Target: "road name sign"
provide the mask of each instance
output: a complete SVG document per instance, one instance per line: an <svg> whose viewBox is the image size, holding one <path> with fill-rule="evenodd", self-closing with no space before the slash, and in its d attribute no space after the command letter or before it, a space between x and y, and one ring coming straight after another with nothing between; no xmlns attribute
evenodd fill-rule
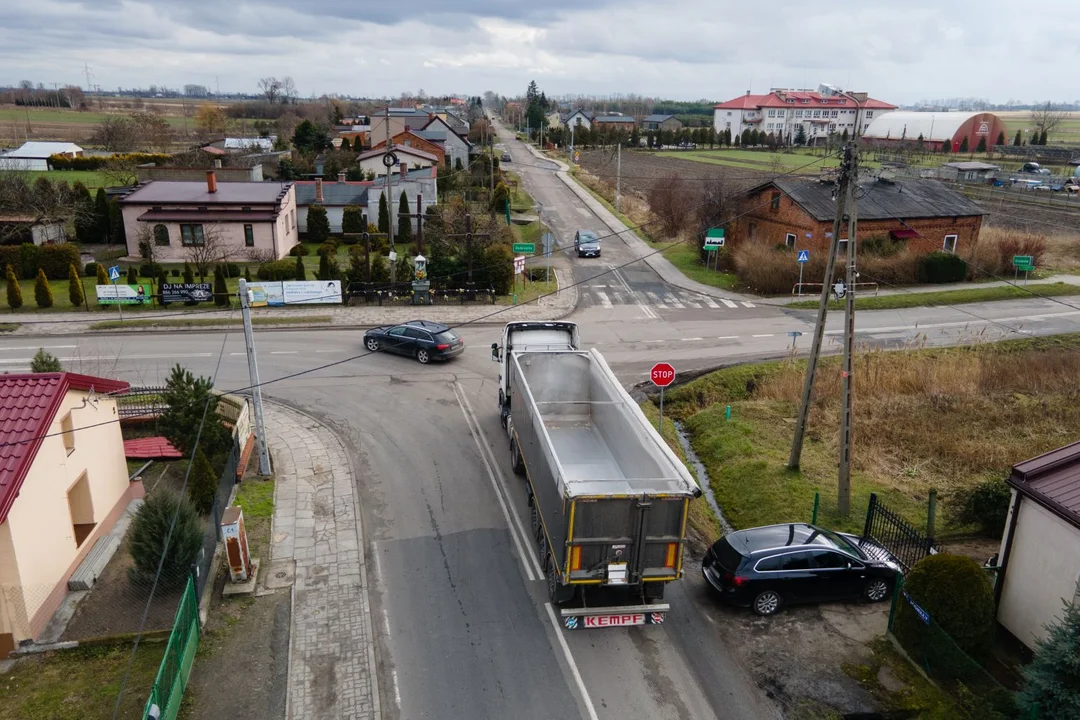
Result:
<svg viewBox="0 0 1080 720"><path fill-rule="evenodd" d="M513 252L519 254L535 254L535 243L514 243L512 246Z"/></svg>
<svg viewBox="0 0 1080 720"><path fill-rule="evenodd" d="M799 250L797 256L797 263L805 263L809 261L810 257L810 250Z"/></svg>
<svg viewBox="0 0 1080 720"><path fill-rule="evenodd" d="M707 251L716 251L725 245L724 228L712 228L707 231L704 243L704 249Z"/></svg>
<svg viewBox="0 0 1080 720"><path fill-rule="evenodd" d="M120 271L119 266L111 266L108 271L110 281L115 281L120 279Z"/></svg>
<svg viewBox="0 0 1080 720"><path fill-rule="evenodd" d="M654 364L650 372L650 378L654 385L661 387L666 387L672 384L675 379L676 372L671 364L664 362Z"/></svg>

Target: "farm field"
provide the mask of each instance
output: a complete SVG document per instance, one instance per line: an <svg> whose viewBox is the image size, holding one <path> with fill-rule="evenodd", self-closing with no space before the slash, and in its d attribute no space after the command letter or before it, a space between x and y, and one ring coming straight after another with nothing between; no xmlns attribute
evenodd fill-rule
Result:
<svg viewBox="0 0 1080 720"><path fill-rule="evenodd" d="M1063 121L1060 126L1048 135L1048 145L1061 145L1080 146L1080 112L1070 112L1067 119ZM1005 123L1007 130L1007 139L1010 144L1017 130L1031 130L1035 127L1031 120L1031 111L999 111L995 112Z"/></svg>

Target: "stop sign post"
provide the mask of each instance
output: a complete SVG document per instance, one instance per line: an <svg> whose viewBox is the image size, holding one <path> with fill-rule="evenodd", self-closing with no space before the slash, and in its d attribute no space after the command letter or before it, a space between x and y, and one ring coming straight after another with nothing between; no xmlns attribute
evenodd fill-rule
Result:
<svg viewBox="0 0 1080 720"><path fill-rule="evenodd" d="M654 364L650 372L650 378L653 384L660 388L659 416L658 429L662 433L663 404L664 394L664 389L674 382L676 373L672 365L665 362Z"/></svg>

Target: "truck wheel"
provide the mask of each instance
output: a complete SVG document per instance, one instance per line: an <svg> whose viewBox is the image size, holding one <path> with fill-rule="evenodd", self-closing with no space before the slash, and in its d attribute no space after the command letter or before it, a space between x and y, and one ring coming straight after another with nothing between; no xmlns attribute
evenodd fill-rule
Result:
<svg viewBox="0 0 1080 720"><path fill-rule="evenodd" d="M517 445L516 439L512 438L510 446L511 462L514 474L521 476L525 476L525 466Z"/></svg>
<svg viewBox="0 0 1080 720"><path fill-rule="evenodd" d="M531 504L531 516L532 528L534 532L534 535L538 535L540 526L539 517L539 513L534 500Z"/></svg>
<svg viewBox="0 0 1080 720"><path fill-rule="evenodd" d="M557 605L565 604L573 599L575 592L575 587L571 585L564 585L559 583L555 570L555 564L553 559L549 559L547 571L547 579L549 599L552 604Z"/></svg>
<svg viewBox="0 0 1080 720"><path fill-rule="evenodd" d="M549 555L546 540L546 538L541 534L537 541L538 545L538 556L540 563L541 570L543 571L548 568L549 559Z"/></svg>

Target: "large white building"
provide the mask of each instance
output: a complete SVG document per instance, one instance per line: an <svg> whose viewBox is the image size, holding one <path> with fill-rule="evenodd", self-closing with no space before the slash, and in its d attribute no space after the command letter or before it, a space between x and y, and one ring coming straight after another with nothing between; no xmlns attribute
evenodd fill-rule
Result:
<svg viewBox="0 0 1080 720"><path fill-rule="evenodd" d="M802 127L807 144L823 142L831 134L841 134L846 130L848 135L860 134L875 117L894 111L897 106L868 97L866 93L845 92L824 84L817 91L774 89L763 95L747 94L714 106L714 128L718 133L730 129L732 136L741 135L745 130L755 129L766 134L780 134L790 142L798 135L798 127Z"/></svg>

